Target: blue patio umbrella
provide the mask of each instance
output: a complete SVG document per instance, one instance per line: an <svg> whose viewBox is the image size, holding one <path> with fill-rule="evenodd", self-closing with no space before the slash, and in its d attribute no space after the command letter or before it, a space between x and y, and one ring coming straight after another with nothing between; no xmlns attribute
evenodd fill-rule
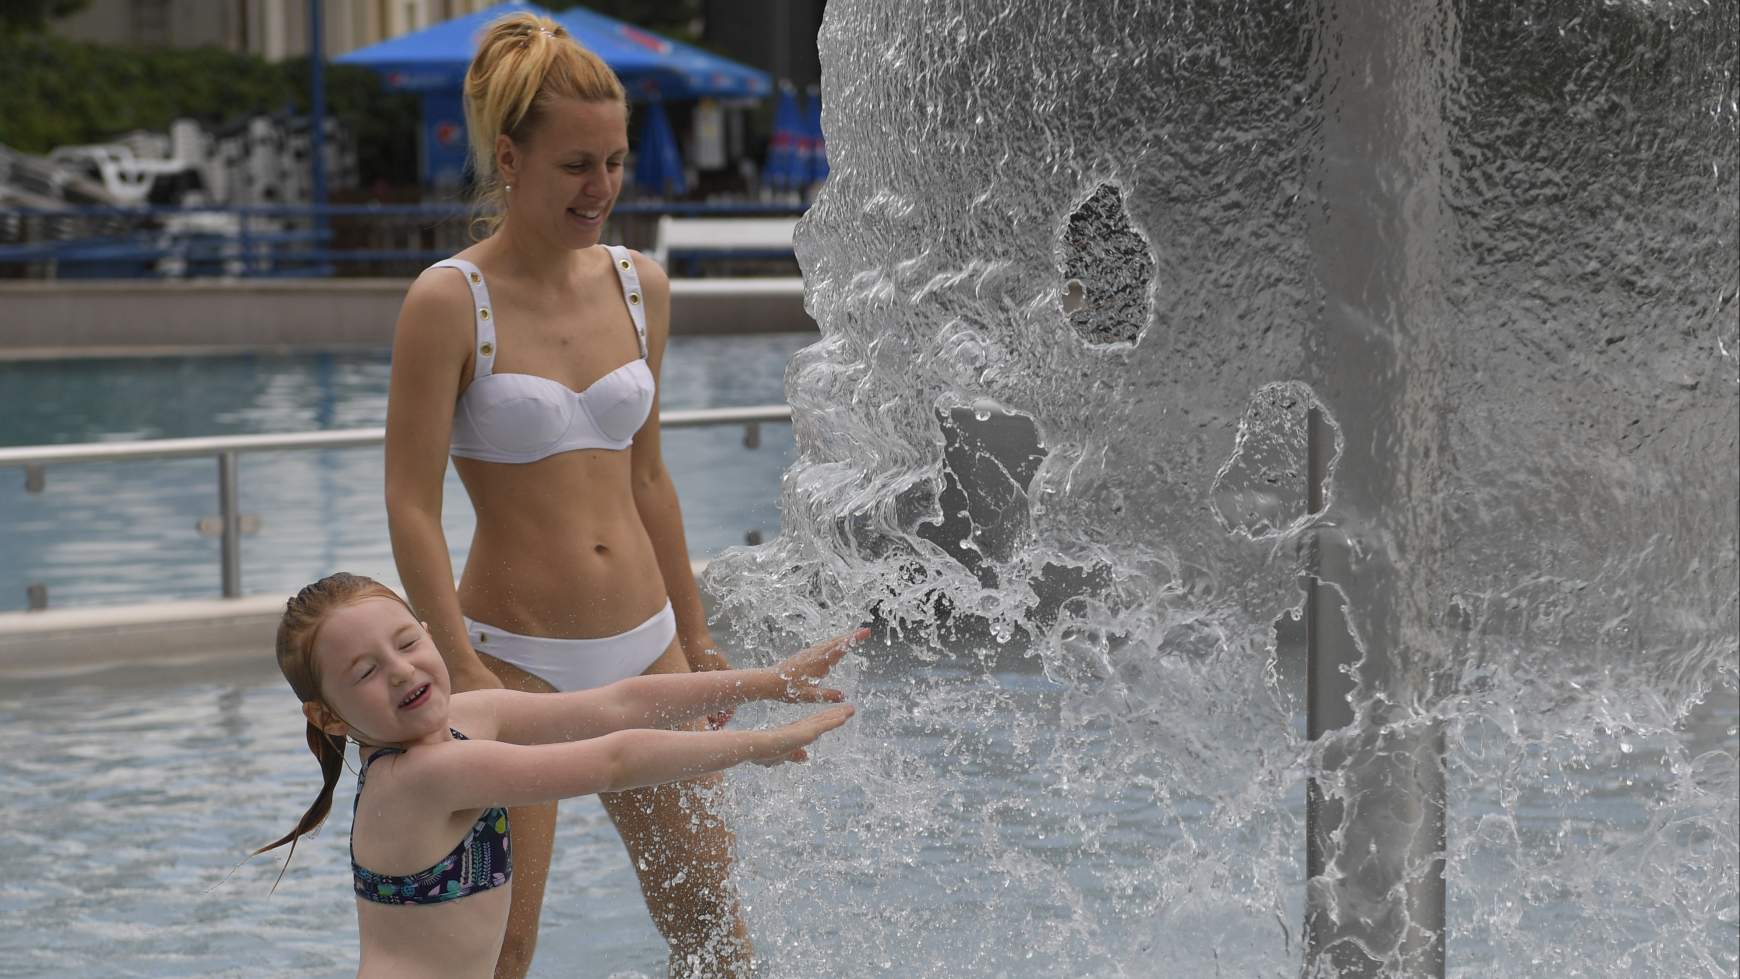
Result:
<svg viewBox="0 0 1740 979"><path fill-rule="evenodd" d="M636 100L656 98L672 101L709 97L761 99L772 92L771 78L766 73L581 7L575 7L554 16L580 42L610 65Z"/></svg>
<svg viewBox="0 0 1740 979"><path fill-rule="evenodd" d="M801 186L807 177L801 157L805 126L795 90L789 83L782 83L775 109L774 125L762 179L768 186L779 189L788 189Z"/></svg>
<svg viewBox="0 0 1740 979"><path fill-rule="evenodd" d="M686 193L686 178L678 143L662 103L655 101L645 104L640 143L636 152L634 177L637 187L645 193L674 196Z"/></svg>
<svg viewBox="0 0 1740 979"><path fill-rule="evenodd" d="M773 92L770 75L579 7L555 15L535 4L513 0L341 55L334 62L370 68L382 76L388 88L421 95L420 171L425 181L437 185L461 180L466 148L461 97L463 79L482 30L498 18L520 11L557 19L580 44L593 51L616 72L633 99L761 98Z"/></svg>
<svg viewBox="0 0 1740 979"><path fill-rule="evenodd" d="M807 141L807 159L808 165L806 183L820 183L828 177L829 167L822 124L822 105L819 90L811 88L808 94L805 132Z"/></svg>
<svg viewBox="0 0 1740 979"><path fill-rule="evenodd" d="M768 74L583 8L572 8L557 15L530 3L511 0L475 13L458 17L336 57L335 62L368 67L384 75L389 88L419 92L458 93L481 31L497 18L518 12L530 12L556 20L582 45L595 53L613 69L634 98L692 99L702 97L731 98L761 98L773 91Z"/></svg>

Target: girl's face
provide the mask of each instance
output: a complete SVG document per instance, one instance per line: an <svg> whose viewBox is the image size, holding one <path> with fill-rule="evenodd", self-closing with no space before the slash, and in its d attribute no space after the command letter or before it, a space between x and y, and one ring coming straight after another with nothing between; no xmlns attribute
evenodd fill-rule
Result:
<svg viewBox="0 0 1740 979"><path fill-rule="evenodd" d="M446 667L428 632L400 602L384 597L370 597L332 611L320 627L312 653L325 707L337 716L316 717L315 713L327 713L318 705L305 705L313 722L330 733L348 733L371 745L400 746L424 740L446 740L450 686Z"/></svg>
<svg viewBox="0 0 1740 979"><path fill-rule="evenodd" d="M510 221L572 249L596 245L605 221L621 189L628 146L626 109L621 103L586 101L567 97L547 105L539 125L524 144L517 144L504 135L497 140L498 166L505 182L511 187L506 200Z"/></svg>

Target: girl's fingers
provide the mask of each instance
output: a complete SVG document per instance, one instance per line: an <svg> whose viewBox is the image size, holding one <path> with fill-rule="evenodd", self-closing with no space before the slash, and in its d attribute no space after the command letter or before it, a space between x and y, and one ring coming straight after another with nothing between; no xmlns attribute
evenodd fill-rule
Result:
<svg viewBox="0 0 1740 979"><path fill-rule="evenodd" d="M854 647L867 640L871 634L870 630L866 628L861 628L846 636L840 637L834 641L831 657L834 661L838 660Z"/></svg>
<svg viewBox="0 0 1740 979"><path fill-rule="evenodd" d="M786 700L792 703L840 703L844 701L844 695L842 691L832 688L823 688L816 686L804 686L792 688Z"/></svg>
<svg viewBox="0 0 1740 979"><path fill-rule="evenodd" d="M854 710L851 706L842 704L812 714L791 724L790 729L800 739L800 744L806 744L813 741L822 734L839 727L853 714Z"/></svg>
<svg viewBox="0 0 1740 979"><path fill-rule="evenodd" d="M860 628L850 634L834 637L810 648L831 662L836 662L854 645L870 637L870 630L866 628Z"/></svg>
<svg viewBox="0 0 1740 979"><path fill-rule="evenodd" d="M769 767L786 762L803 762L808 760L809 756L805 746L813 742L823 734L842 725L856 712L850 705L840 704L790 723L776 731L783 732L784 747L773 749L780 752L771 756L753 759L758 764ZM825 691L837 695L838 691Z"/></svg>
<svg viewBox="0 0 1740 979"><path fill-rule="evenodd" d="M850 705L841 704L816 713L808 720L816 726L816 735L839 727L856 712Z"/></svg>

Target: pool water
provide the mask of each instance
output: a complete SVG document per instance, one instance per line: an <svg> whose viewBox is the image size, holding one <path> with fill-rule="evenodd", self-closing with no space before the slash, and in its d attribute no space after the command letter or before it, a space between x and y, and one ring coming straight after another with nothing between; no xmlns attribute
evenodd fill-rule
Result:
<svg viewBox="0 0 1740 979"><path fill-rule="evenodd" d="M8 800L0 842L12 856L0 888L0 976L342 976L356 973L356 925L348 878L347 838L355 779L342 779L328 824L298 846L290 869L272 893L283 850L243 862L248 852L292 827L319 789L318 769L303 743L299 706L264 655L245 665L199 672L150 669L111 675L101 685L8 686L0 702L0 731L30 733L29 750L9 750L0 765L0 790ZM590 799L565 806L544 929L544 953L554 960L607 962L611 973L651 974L659 937L645 917L627 861L601 806Z"/></svg>
<svg viewBox="0 0 1740 979"><path fill-rule="evenodd" d="M287 356L263 355L0 363L0 445L29 445L355 428L384 425L389 362L384 352ZM7 542L7 560L0 563L0 612L25 609L30 584L46 585L50 607L215 597L221 590L218 540L198 535L196 522L217 512L216 461L202 458L49 467L43 493L27 492L22 469L0 469L0 539ZM386 529L380 449L370 448L244 454L240 461L240 508L261 520L258 532L243 539L243 593L284 593L337 568L396 581ZM701 559L743 542L752 531L770 539L778 532L777 489L793 447L790 427L764 425L759 449L744 449L741 427L674 430L663 435L664 458L681 498L690 553ZM815 338L802 333L671 339L663 369L661 403L664 410L784 404L783 371L793 352ZM449 466L444 523L457 569L468 549L473 518L462 487Z"/></svg>
<svg viewBox="0 0 1740 979"><path fill-rule="evenodd" d="M726 781L727 811L740 836L739 884L767 979L878 976L1297 976L1299 902L1207 916L1188 901L1201 877L1156 875L1149 868L1185 843L1200 843L1200 876L1238 870L1214 851L1229 840L1205 800L1168 796L1165 785L1108 750L1107 731L1071 726L1063 702L1069 693L1022 658L924 654L872 643L836 671L860 715L817 747L811 765L733 769ZM220 667L140 667L73 679L8 681L0 687L0 797L7 801L0 827L0 976L352 976L357 955L346 846L354 778L342 779L327 826L304 843L273 894L282 853L244 860L247 851L284 833L311 801L319 783L295 700L265 657ZM662 977L663 956L620 843L595 798L564 802L534 976ZM1677 777L1653 744L1586 758L1571 795L1524 788L1518 832L1584 851L1634 855L1677 832L1645 803ZM1451 976L1629 975L1577 943L1583 928L1612 926L1573 901L1493 892L1529 930L1552 935L1531 964L1492 946L1489 932L1451 935ZM1247 854L1294 860L1302 884L1303 785L1294 783ZM1738 711L1718 695L1683 733L1692 757L1727 759ZM1455 825L1476 825L1516 787L1474 783L1453 793ZM1620 890L1650 870L1591 862L1585 885ZM1453 873L1504 879L1504 867L1485 868L1478 834L1451 842L1467 853ZM1003 728L972 721L985 705L1041 723ZM1277 666L1290 697L1301 685L1297 650L1283 649ZM759 726L799 708L751 704L739 722ZM1457 883L1457 893L1490 891L1478 881ZM1008 786L1024 786L1021 805L1008 804ZM1452 908L1454 922L1480 909Z"/></svg>

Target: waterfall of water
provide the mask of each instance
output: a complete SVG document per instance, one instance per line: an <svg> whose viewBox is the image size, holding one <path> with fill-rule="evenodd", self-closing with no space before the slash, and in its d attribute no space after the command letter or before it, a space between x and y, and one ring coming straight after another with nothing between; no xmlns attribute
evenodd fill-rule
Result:
<svg viewBox="0 0 1740 979"><path fill-rule="evenodd" d="M771 975L1297 976L1450 974L1468 976L1734 976L1740 853L1740 611L1740 127L1734 5L1693 0L1303 0L834 0L821 36L831 177L798 233L808 306L823 334L788 369L799 456L783 482L779 538L717 560L709 578L739 657L749 662L872 616L882 637L845 676L862 714L804 770L735 778L729 802L759 952ZM1307 685L1304 617L1324 657Z"/></svg>

